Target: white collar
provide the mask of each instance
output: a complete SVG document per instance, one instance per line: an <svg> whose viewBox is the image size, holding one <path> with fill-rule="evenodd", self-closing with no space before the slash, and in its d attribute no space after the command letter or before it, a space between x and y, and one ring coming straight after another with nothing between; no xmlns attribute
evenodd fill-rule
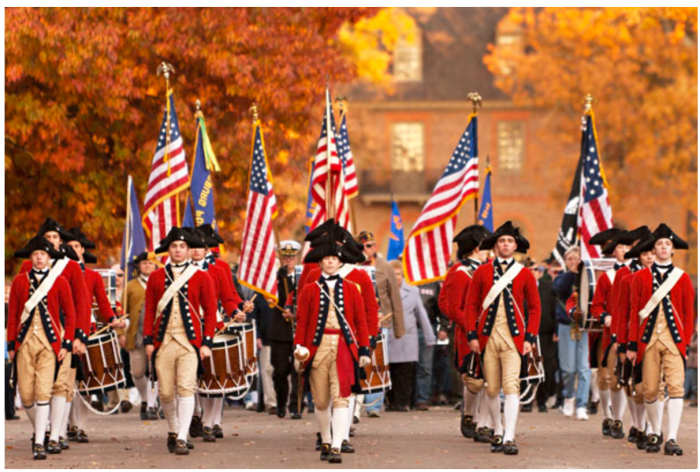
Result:
<svg viewBox="0 0 700 472"><path fill-rule="evenodd" d="M513 257L507 259L503 259L499 257L496 259L499 264L503 264L504 263L509 264L513 261Z"/></svg>

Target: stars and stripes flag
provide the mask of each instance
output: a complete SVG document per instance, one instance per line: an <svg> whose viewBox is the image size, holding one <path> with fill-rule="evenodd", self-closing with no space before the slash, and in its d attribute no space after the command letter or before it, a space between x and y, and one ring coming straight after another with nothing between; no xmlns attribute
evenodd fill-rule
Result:
<svg viewBox="0 0 700 472"><path fill-rule="evenodd" d="M342 161L344 174L346 199L350 199L356 197L359 192L355 166L350 144L347 126L347 113L343 110L341 117L340 129L337 140L338 142L338 151Z"/></svg>
<svg viewBox="0 0 700 472"><path fill-rule="evenodd" d="M273 229L273 221L277 215L276 197L273 190L272 177L265 154L263 137L259 120L255 120L254 127L251 165L249 177L249 187L247 203L246 221L244 230L239 262L238 280L243 285L251 289L277 301L277 260L275 252L275 235Z"/></svg>
<svg viewBox="0 0 700 472"><path fill-rule="evenodd" d="M314 162L311 183L311 193L316 206L314 216L310 230L314 229L332 216L341 225L350 231L350 216L342 164L337 151L335 135L336 131L332 108L330 101L330 92L326 88L326 108L323 120L321 133L318 143L316 156ZM331 192L330 201L327 201L326 186L329 175L328 169L330 165ZM333 209L329 211L327 207L331 205Z"/></svg>
<svg viewBox="0 0 700 472"><path fill-rule="evenodd" d="M579 215L577 225L581 243L581 259L587 259L598 258L602 255L600 247L588 244L589 238L599 232L612 227L612 209L608 197L608 186L604 176L595 127L593 111L589 109L583 117L581 156L582 165Z"/></svg>
<svg viewBox="0 0 700 472"><path fill-rule="evenodd" d="M165 238L172 227L179 225L179 214L178 193L185 190L189 187L189 174L173 98L172 91L168 91L168 97L166 109L164 113L155 153L153 157L144 206L143 225L148 237L148 250L153 251L158 245L161 239Z"/></svg>
<svg viewBox="0 0 700 472"><path fill-rule="evenodd" d="M409 236L403 255L403 267L406 280L415 285L442 279L446 273L452 250L452 240L459 211L465 202L477 196L479 184L478 173L477 114L471 114L465 130L430 198L425 205Z"/></svg>

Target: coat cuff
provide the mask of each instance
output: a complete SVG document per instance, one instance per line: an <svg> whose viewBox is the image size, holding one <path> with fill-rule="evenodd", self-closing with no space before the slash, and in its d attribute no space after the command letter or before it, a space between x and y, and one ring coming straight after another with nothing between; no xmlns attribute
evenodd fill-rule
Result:
<svg viewBox="0 0 700 472"><path fill-rule="evenodd" d="M618 349L617 347L618 354L625 354L627 349L626 346L626 344L622 343L618 343Z"/></svg>
<svg viewBox="0 0 700 472"><path fill-rule="evenodd" d="M210 348L211 349L213 344L213 340L212 337L208 336L204 336L204 337L201 344L203 345L201 346L206 346Z"/></svg>
<svg viewBox="0 0 700 472"><path fill-rule="evenodd" d="M144 346L149 345L154 345L153 336L149 335L147 336L145 336L143 340L143 344Z"/></svg>
<svg viewBox="0 0 700 472"><path fill-rule="evenodd" d="M629 351L633 352L637 352L637 342L628 342L626 346L626 350Z"/></svg>
<svg viewBox="0 0 700 472"><path fill-rule="evenodd" d="M72 351L73 346L73 342L71 340L67 339L64 339L62 343L62 348L66 349L68 351Z"/></svg>
<svg viewBox="0 0 700 472"><path fill-rule="evenodd" d="M610 316L610 314L606 312L604 312L601 314L600 321L603 325L605 323L605 319Z"/></svg>
<svg viewBox="0 0 700 472"><path fill-rule="evenodd" d="M375 336L370 336L369 344L372 349L376 349L377 339Z"/></svg>
<svg viewBox="0 0 700 472"><path fill-rule="evenodd" d="M244 303L243 301L238 304L238 311L239 309L242 313L244 310Z"/></svg>
<svg viewBox="0 0 700 472"><path fill-rule="evenodd" d="M611 341L612 343L616 343L618 342L617 339L617 335L613 333L612 335L611 333Z"/></svg>
<svg viewBox="0 0 700 472"><path fill-rule="evenodd" d="M108 324L110 324L115 321L119 319L118 318L116 315L114 315L110 317L108 321Z"/></svg>
<svg viewBox="0 0 700 472"><path fill-rule="evenodd" d="M477 340L478 340L478 336L476 332L477 331L468 331L467 333L467 337L468 341Z"/></svg>
<svg viewBox="0 0 700 472"><path fill-rule="evenodd" d="M360 347L358 351L358 357L363 357L363 356L367 357L371 357L370 356L369 348L366 346L362 346L364 347Z"/></svg>
<svg viewBox="0 0 700 472"><path fill-rule="evenodd" d="M14 341L9 341L7 344L7 350L10 351L15 351L15 341L13 340Z"/></svg>
<svg viewBox="0 0 700 472"><path fill-rule="evenodd" d="M291 311L293 310L293 306L291 305L284 305L284 309L287 310Z"/></svg>
<svg viewBox="0 0 700 472"><path fill-rule="evenodd" d="M525 341L529 342L534 345L536 343L536 339L537 339L535 335L531 333L526 333L525 337Z"/></svg>

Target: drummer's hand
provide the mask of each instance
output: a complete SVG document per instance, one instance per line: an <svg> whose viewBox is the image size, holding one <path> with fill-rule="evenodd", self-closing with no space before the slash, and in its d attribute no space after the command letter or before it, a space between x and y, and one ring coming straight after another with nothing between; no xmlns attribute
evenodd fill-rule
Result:
<svg viewBox="0 0 700 472"><path fill-rule="evenodd" d="M262 350L263 346L261 338L258 338L257 341L257 346L258 350Z"/></svg>
<svg viewBox="0 0 700 472"><path fill-rule="evenodd" d="M363 368L371 364L371 360L369 357L365 356L361 356L359 359L359 367L362 368Z"/></svg>
<svg viewBox="0 0 700 472"><path fill-rule="evenodd" d="M523 345L523 354L525 355L529 354L532 350L532 345L530 342L526 341L525 341Z"/></svg>
<svg viewBox="0 0 700 472"><path fill-rule="evenodd" d="M110 323L109 324L110 327L114 329L122 329L126 327L126 322L120 319L116 319Z"/></svg>
<svg viewBox="0 0 700 472"><path fill-rule="evenodd" d="M620 353L618 354L620 363L624 364L627 358L626 354L624 353Z"/></svg>
<svg viewBox="0 0 700 472"><path fill-rule="evenodd" d="M85 355L87 352L87 345L81 342L79 346L79 350L78 354L81 355Z"/></svg>
<svg viewBox="0 0 700 472"><path fill-rule="evenodd" d="M605 319L604 323L605 327L609 328L611 325L611 316L607 316Z"/></svg>
<svg viewBox="0 0 700 472"><path fill-rule="evenodd" d="M75 339L73 343L72 352L75 355L79 355L81 352L82 347L82 343L79 339Z"/></svg>
<svg viewBox="0 0 700 472"><path fill-rule="evenodd" d="M211 351L209 347L207 346L202 346L200 350L200 356L203 361L211 356Z"/></svg>
<svg viewBox="0 0 700 472"><path fill-rule="evenodd" d="M634 364L635 362L637 353L634 351L628 351L630 350L626 351L626 356L628 360Z"/></svg>
<svg viewBox="0 0 700 472"><path fill-rule="evenodd" d="M252 301L246 300L248 301L244 301L243 306L243 310L245 313L249 313L253 311L254 307L254 303Z"/></svg>
<svg viewBox="0 0 700 472"><path fill-rule="evenodd" d="M66 357L68 353L67 349L63 348L59 350L58 357L58 361L61 362Z"/></svg>
<svg viewBox="0 0 700 472"><path fill-rule="evenodd" d="M477 354L480 353L480 345L478 340L472 340L470 341L469 342L469 346L471 351L477 353Z"/></svg>
<svg viewBox="0 0 700 472"><path fill-rule="evenodd" d="M8 355L11 362L15 361L14 360L15 355L15 351L8 351Z"/></svg>
<svg viewBox="0 0 700 472"><path fill-rule="evenodd" d="M122 335L124 334L118 336L118 340L121 347L125 349L126 347L126 335Z"/></svg>
<svg viewBox="0 0 700 472"><path fill-rule="evenodd" d="M285 309L283 313L282 314L283 317L288 320L294 317L293 313L288 309Z"/></svg>
<svg viewBox="0 0 700 472"><path fill-rule="evenodd" d="M246 313L239 311L234 315L233 320L236 322L245 322L247 319Z"/></svg>
<svg viewBox="0 0 700 472"><path fill-rule="evenodd" d="M145 352L146 356L150 359L155 349L154 345L150 344L145 346Z"/></svg>

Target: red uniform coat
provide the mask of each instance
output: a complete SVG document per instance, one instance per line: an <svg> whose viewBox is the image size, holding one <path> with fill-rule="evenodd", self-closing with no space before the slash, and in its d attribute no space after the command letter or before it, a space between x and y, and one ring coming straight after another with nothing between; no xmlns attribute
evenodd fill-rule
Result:
<svg viewBox="0 0 700 472"><path fill-rule="evenodd" d="M468 292L473 279L466 270L468 268L460 263L456 263L451 267L446 276L444 284L440 292L438 303L440 311L446 315L455 325L455 343L457 350L457 367L461 369L464 358L472 351L470 350L466 333L467 327L465 311Z"/></svg>
<svg viewBox="0 0 700 472"><path fill-rule="evenodd" d="M230 266L224 261L218 258L213 258L214 262L214 266L221 270L225 277L227 285L229 285L232 290L237 293L235 289L235 285L233 279L233 275Z"/></svg>
<svg viewBox="0 0 700 472"><path fill-rule="evenodd" d="M116 317L113 311L105 290L104 283L100 274L91 269L86 267L83 275L85 280L88 298L91 304L92 300L96 300L98 305L98 311L97 316L100 321L104 323L111 323ZM90 330L91 334L95 330L96 326L91 320Z"/></svg>
<svg viewBox="0 0 700 472"><path fill-rule="evenodd" d="M653 330L656 320L656 316L664 316L663 301L658 307L657 314L652 313L640 324L639 311L643 309L653 293L653 276L649 267L637 272L632 282L630 305L630 322L629 339L627 345L627 350L636 351L638 360L640 363ZM694 304L695 292L689 276L685 272L672 289L670 293L671 302L673 306L673 325L667 323L676 344L682 356L687 356L686 347L690 345L694 329Z"/></svg>
<svg viewBox="0 0 700 472"><path fill-rule="evenodd" d="M508 322L513 340L518 350L522 355L524 340L535 344L539 329L541 309L538 289L536 280L529 270L523 268L513 280L511 290L516 307L512 315L508 313ZM465 313L466 319L467 336L469 340L478 339L483 352L490 336L491 330L494 326L495 316L491 316L489 307L482 311L482 304L493 284L494 276L494 262L490 262L480 266L474 273L467 297ZM526 302L528 307L528 321L526 327L524 321L525 311L524 306ZM500 294L500 298L504 296L505 290Z"/></svg>
<svg viewBox="0 0 700 472"><path fill-rule="evenodd" d="M321 296L321 289L317 283L309 283L304 287L298 300L297 321L294 344L304 346L311 352L305 366L310 365L321 341L325 327L325 323L328 307L323 311L320 304ZM361 355L369 356L369 339L362 298L356 286L352 283L343 282L343 279L337 279L335 293L338 293L339 285L342 285L342 291L344 298L344 307L343 317L336 316L342 328L345 323L342 318L347 322L347 326L352 332L359 346L355 345L351 336L343 335L354 359L358 360Z"/></svg>
<svg viewBox="0 0 700 472"><path fill-rule="evenodd" d="M86 286L82 270L79 264L70 259L67 265L61 274L67 281L70 287L72 299L74 306L74 312L76 317L75 324L75 338L70 339L79 339L86 344L91 321L91 308ZM32 264L30 260L23 261L19 274L27 272L32 269Z"/></svg>
<svg viewBox="0 0 700 472"><path fill-rule="evenodd" d="M187 296L188 303L180 304L180 309L188 338L193 346L199 348L202 344L211 347L216 325L216 295L214 285L211 278L205 272L197 271L179 291ZM170 270L169 263L165 268L161 268L155 271L150 275L146 289L144 329L144 345L153 344L156 349L160 347L169 321L170 309L166 308L158 317L156 313L157 306L165 291L166 270ZM170 306L180 298L177 293L172 299ZM156 325L159 329L155 334Z"/></svg>
<svg viewBox="0 0 700 472"><path fill-rule="evenodd" d="M237 310L243 310L243 302L234 287L232 283L227 280L226 271L228 269L223 269L219 266L210 264L205 272L211 278L215 292L216 301L220 302L226 315L232 318ZM225 321L217 321L216 326L216 330L223 328Z"/></svg>
<svg viewBox="0 0 700 472"><path fill-rule="evenodd" d="M612 284L607 273L603 273L598 279L595 286L595 291L590 309L591 314L595 319L600 321L604 326L605 320L608 316L612 316L612 300L611 296L612 288ZM611 333L610 328L604 327L602 340L604 353L606 352L611 340Z"/></svg>
<svg viewBox="0 0 700 472"><path fill-rule="evenodd" d="M635 272L628 275L621 279L618 295L616 299L616 311L615 323L613 327L613 334L616 338L618 343L618 352L625 352L626 348L626 344L629 340L630 300L632 282L637 273Z"/></svg>
<svg viewBox="0 0 700 472"><path fill-rule="evenodd" d="M46 299L46 306L49 314L41 319L47 338L57 356L62 347L71 352L74 337L76 317L70 286L64 276L59 276L47 294ZM17 351L31 326L32 322L32 315L23 324L20 322L25 303L30 299L30 278L28 273L22 273L15 277L12 283L8 309L8 320L7 331L8 351ZM65 323L61 324L60 314L62 310ZM61 334L61 325L64 330L63 338Z"/></svg>
<svg viewBox="0 0 700 472"><path fill-rule="evenodd" d="M364 312L369 336L376 338L379 331L379 306L377 300L374 286L370 277L364 270L355 268L344 277L344 279L359 285L361 294L364 304ZM302 290L305 285L301 284L313 283L321 278L321 270L318 266L308 270L306 276L302 273L300 280L299 290Z"/></svg>

